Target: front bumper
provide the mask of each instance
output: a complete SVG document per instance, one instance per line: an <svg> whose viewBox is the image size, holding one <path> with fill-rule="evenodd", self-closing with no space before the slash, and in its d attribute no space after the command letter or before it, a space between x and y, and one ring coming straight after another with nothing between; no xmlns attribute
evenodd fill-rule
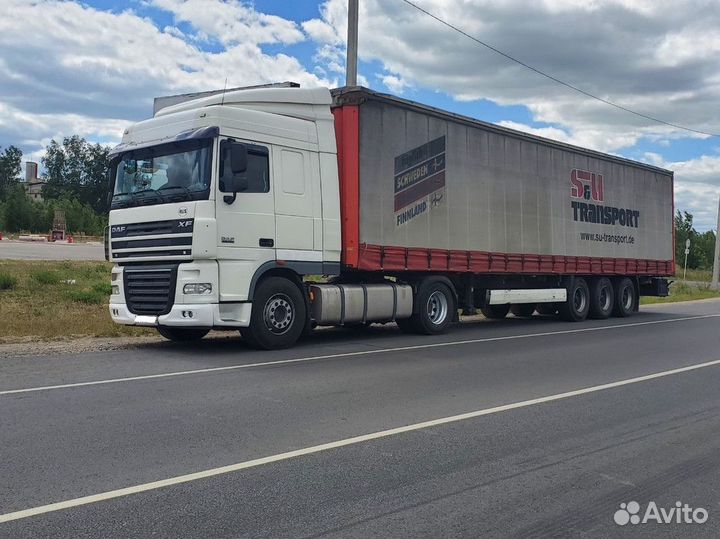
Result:
<svg viewBox="0 0 720 539"><path fill-rule="evenodd" d="M250 303L214 304L188 304L174 305L168 314L155 316L133 314L127 309L127 305L122 303L109 303L109 310L112 318L115 323L126 325L155 327L157 326L205 328L220 327L249 327L252 306Z"/></svg>
<svg viewBox="0 0 720 539"><path fill-rule="evenodd" d="M218 285L218 266L216 262L203 260L179 264L176 273L175 292L170 310L166 315L144 315L131 313L125 295L125 281L123 277L124 267L116 265L112 270L111 282L117 292L110 297L109 309L112 320L117 324L154 327L158 326L203 328L222 327L249 327L252 307L251 303L243 302L223 303L219 302ZM204 282L212 284L212 294L189 295L183 293L184 285L192 282Z"/></svg>

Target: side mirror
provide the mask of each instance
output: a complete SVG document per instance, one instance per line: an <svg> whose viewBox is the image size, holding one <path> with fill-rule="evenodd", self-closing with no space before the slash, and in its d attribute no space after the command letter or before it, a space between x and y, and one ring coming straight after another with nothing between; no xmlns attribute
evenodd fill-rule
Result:
<svg viewBox="0 0 720 539"><path fill-rule="evenodd" d="M235 174L243 173L247 170L248 160L248 154L247 147L243 144L235 143L230 146L230 165L232 173Z"/></svg>
<svg viewBox="0 0 720 539"><path fill-rule="evenodd" d="M221 192L231 193L235 193L240 192L247 190L248 186L248 181L246 175L240 175L238 176L232 175L223 177L221 182L220 187Z"/></svg>

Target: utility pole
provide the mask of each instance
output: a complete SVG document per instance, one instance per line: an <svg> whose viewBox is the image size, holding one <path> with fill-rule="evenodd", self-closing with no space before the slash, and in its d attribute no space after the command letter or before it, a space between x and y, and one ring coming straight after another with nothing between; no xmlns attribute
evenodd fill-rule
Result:
<svg viewBox="0 0 720 539"><path fill-rule="evenodd" d="M712 288L717 289L719 286L720 260L719 262L720 252L720 202L719 200L718 211L718 216L716 232L716 238L714 254L713 268L713 272L711 286Z"/></svg>
<svg viewBox="0 0 720 539"><path fill-rule="evenodd" d="M358 42L358 6L359 0L349 0L348 9L348 24L347 47L346 70L346 86L357 86L357 64Z"/></svg>

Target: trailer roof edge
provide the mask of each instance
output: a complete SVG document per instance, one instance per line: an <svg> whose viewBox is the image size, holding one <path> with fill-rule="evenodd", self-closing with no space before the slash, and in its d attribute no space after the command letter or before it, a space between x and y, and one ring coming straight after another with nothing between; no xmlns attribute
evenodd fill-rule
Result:
<svg viewBox="0 0 720 539"><path fill-rule="evenodd" d="M574 151L582 154L648 170L665 175L674 176L674 171L619 156L585 148L494 124L413 101L385 93L379 92L361 86L343 87L330 90L333 98L333 106L340 106L344 104L361 104L365 101L372 100L389 103L405 108L418 111L448 120L479 127L501 134L554 147L561 149Z"/></svg>

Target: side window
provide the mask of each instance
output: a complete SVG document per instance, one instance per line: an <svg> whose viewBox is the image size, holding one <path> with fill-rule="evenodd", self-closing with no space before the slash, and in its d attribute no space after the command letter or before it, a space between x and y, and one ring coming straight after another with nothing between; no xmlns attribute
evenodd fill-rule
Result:
<svg viewBox="0 0 720 539"><path fill-rule="evenodd" d="M284 193L299 195L304 195L305 191L305 171L303 154L296 151L281 149L282 173L282 189Z"/></svg>
<svg viewBox="0 0 720 539"><path fill-rule="evenodd" d="M245 144L248 152L247 159L247 168L245 172L236 175L237 177L246 179L247 183L247 188L241 192L250 193L265 193L269 192L269 153L266 147L255 145ZM233 175L230 164L230 150L233 144L239 144L239 143L227 140L222 142L221 147L221 164L219 184L220 190L224 191L224 181L227 175Z"/></svg>

